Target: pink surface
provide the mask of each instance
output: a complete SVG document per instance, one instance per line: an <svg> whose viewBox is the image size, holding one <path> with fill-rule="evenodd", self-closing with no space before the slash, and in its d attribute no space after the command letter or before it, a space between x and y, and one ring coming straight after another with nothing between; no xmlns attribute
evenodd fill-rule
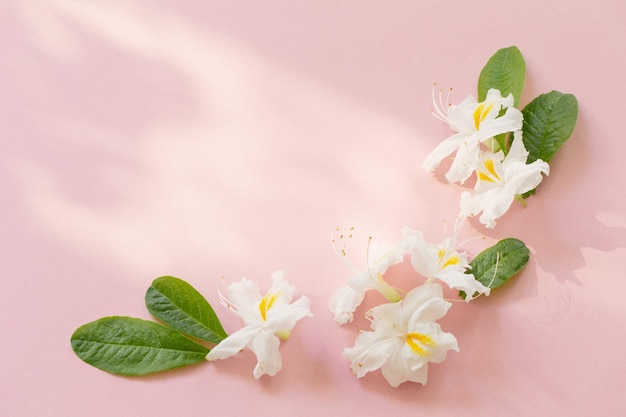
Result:
<svg viewBox="0 0 626 417"><path fill-rule="evenodd" d="M626 3L618 0L479 2L294 2L1 2L0 7L0 101L2 133L2 275L3 283L0 405L3 416L240 415L269 416L369 415L488 416L618 416L624 413L626 313L623 259L626 255L626 176L623 169L626 92ZM368 323L345 327L334 324L326 300L351 274L332 252L328 235L336 227L356 227L355 247L369 237L393 243L404 224L422 230L432 243L442 239L443 222L456 216L461 187L444 185L418 168L427 154L450 130L429 115L431 85L453 86L455 103L474 92L479 71L496 49L516 44L529 65L523 103L552 89L576 94L581 106L577 131L552 162L552 174L526 208L516 206L489 232L473 221L465 232L469 236L484 234L491 240L512 236L524 240L534 253L525 271L510 285L469 305L455 304L441 324L458 337L461 350L430 370L427 386L408 383L393 390L378 372L355 380L341 352ZM275 378L252 379L253 356L248 350L232 359L142 378L115 377L84 364L72 352L68 338L77 326L106 315L126 315L149 318L142 299L152 279L162 275L181 276L201 291L217 309L228 332L240 327L239 321L218 304L217 287L247 276L266 288L273 270L285 269L300 293L310 296L315 317L301 321L281 349L285 367Z"/></svg>

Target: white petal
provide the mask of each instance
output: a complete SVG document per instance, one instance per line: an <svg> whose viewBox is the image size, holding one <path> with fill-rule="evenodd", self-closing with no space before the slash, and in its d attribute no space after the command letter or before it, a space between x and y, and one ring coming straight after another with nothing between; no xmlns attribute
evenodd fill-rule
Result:
<svg viewBox="0 0 626 417"><path fill-rule="evenodd" d="M482 199L485 193L475 191L473 192L465 191L461 193L460 204L460 216L474 216L482 211Z"/></svg>
<svg viewBox="0 0 626 417"><path fill-rule="evenodd" d="M502 96L499 89L492 88L488 90L485 101L492 101L503 107L509 107L513 106L514 102L514 97L512 93L505 97Z"/></svg>
<svg viewBox="0 0 626 417"><path fill-rule="evenodd" d="M386 303L378 305L369 310L368 316L372 318L371 325L372 329L384 332L388 337L395 337L402 334L402 329L407 326L402 324L404 320L403 314L404 310L403 306L404 301L400 302L392 303Z"/></svg>
<svg viewBox="0 0 626 417"><path fill-rule="evenodd" d="M549 168L548 164L541 160L536 160L530 164L522 163L510 164L506 166L505 177L506 184L505 185L506 192L514 195L523 194L537 187L543 179L542 174L549 174Z"/></svg>
<svg viewBox="0 0 626 417"><path fill-rule="evenodd" d="M387 338L376 332L362 332L356 338L354 347L344 349L343 353L351 362L351 368L354 374L358 377L362 377L368 372L374 371L382 366L387 360L399 343L399 339L395 338Z"/></svg>
<svg viewBox="0 0 626 417"><path fill-rule="evenodd" d="M465 292L468 296L465 301L469 302L472 298L473 294L477 292L481 294L489 295L491 289L478 282L472 274L467 274L463 271L457 271L447 268L440 272L437 276L440 280L446 283L450 287Z"/></svg>
<svg viewBox="0 0 626 417"><path fill-rule="evenodd" d="M410 381L420 383L423 385L427 383L427 375L428 365L426 361L419 366L412 369L409 363L404 352L407 347L405 344L383 365L381 369L384 377L392 387L398 387L402 382Z"/></svg>
<svg viewBox="0 0 626 417"><path fill-rule="evenodd" d="M271 330L275 333L289 331L295 326L296 322L305 317L312 316L310 309L310 300L305 296L303 296L294 302L284 307L272 307L267 313L267 321L264 327Z"/></svg>
<svg viewBox="0 0 626 417"><path fill-rule="evenodd" d="M335 321L340 324L344 324L353 321L353 313L363 300L365 295L365 287L356 288L352 286L343 286L336 291L329 301L329 309L333 312Z"/></svg>
<svg viewBox="0 0 626 417"><path fill-rule="evenodd" d="M235 306L238 313L242 318L246 325L252 324L249 319L259 314L255 311L261 297L257 283L244 278L239 282L235 282L230 285L227 290L229 301Z"/></svg>
<svg viewBox="0 0 626 417"><path fill-rule="evenodd" d="M506 213L514 200L514 194L499 192L501 193L493 193L485 194L482 201L483 203L483 211L478 220L488 228L494 228L496 224L495 220L499 218Z"/></svg>
<svg viewBox="0 0 626 417"><path fill-rule="evenodd" d="M274 376L282 367L282 359L278 349L279 349L280 343L279 339L271 331L262 331L256 335L248 346L255 353L258 362L253 371L254 377L258 379L262 375L267 374L270 376Z"/></svg>
<svg viewBox="0 0 626 417"><path fill-rule="evenodd" d="M476 99L471 95L457 105L451 105L448 110L447 116L450 128L454 131L458 132L462 132L469 135L473 134L475 131L473 116L474 112L479 104Z"/></svg>
<svg viewBox="0 0 626 417"><path fill-rule="evenodd" d="M437 254L439 250L437 246L426 243L422 233L418 231L411 231L410 236L407 232L408 228L405 228L405 233L407 233L407 238L411 236L411 245L410 249L411 257L411 262L415 270L427 278L433 277L439 269Z"/></svg>
<svg viewBox="0 0 626 417"><path fill-rule="evenodd" d="M373 261L368 266L368 275L376 277L380 275L384 275L389 267L403 261L406 250L402 241L393 246L385 245L375 242L371 243L368 253L368 258Z"/></svg>
<svg viewBox="0 0 626 417"><path fill-rule="evenodd" d="M472 136L465 133L457 133L444 140L428 155L422 166L422 168L430 172L437 168L440 164L442 160L451 154L466 140Z"/></svg>
<svg viewBox="0 0 626 417"><path fill-rule="evenodd" d="M482 142L493 137L504 133L517 131L522 128L523 120L523 114L517 109L512 107L506 110L504 115L492 120L485 120L480 126L478 133L478 140Z"/></svg>
<svg viewBox="0 0 626 417"><path fill-rule="evenodd" d="M241 328L238 332L233 333L223 340L208 353L206 359L211 361L213 360L224 359L234 355L241 351L253 338L261 329L255 326L249 326Z"/></svg>
<svg viewBox="0 0 626 417"><path fill-rule="evenodd" d="M438 346L432 357L430 358L429 362L438 363L442 362L446 359L448 350L459 351L458 343L456 338L453 334L446 332L442 332L434 338Z"/></svg>
<svg viewBox="0 0 626 417"><path fill-rule="evenodd" d="M268 295L278 295L275 302L274 301L274 306L285 305L289 304L295 292L295 286L292 285L286 280L284 271L277 271L273 273L272 278L273 284L267 292Z"/></svg>
<svg viewBox="0 0 626 417"><path fill-rule="evenodd" d="M503 215L507 211L514 199L514 195L507 192L503 192L501 187L494 186L491 188L485 188L482 190L471 193L467 192L463 192L461 196L461 215L472 216L476 215L482 211L479 221L488 228L494 228L496 224L495 220Z"/></svg>
<svg viewBox="0 0 626 417"><path fill-rule="evenodd" d="M442 299L443 292L440 284L433 283L417 287L407 293L403 301L402 306L407 324L410 328L412 322L420 321L429 322L437 320L444 316L452 304Z"/></svg>
<svg viewBox="0 0 626 417"><path fill-rule="evenodd" d="M458 182L462 184L469 178L476 168L476 164L480 150L480 143L481 135L475 134L459 145L459 147L448 172L446 174L446 179L450 182Z"/></svg>
<svg viewBox="0 0 626 417"><path fill-rule="evenodd" d="M513 140L510 147L509 151L507 155L507 161L515 161L526 162L529 153L525 147L522 137L522 130L518 130L514 132Z"/></svg>

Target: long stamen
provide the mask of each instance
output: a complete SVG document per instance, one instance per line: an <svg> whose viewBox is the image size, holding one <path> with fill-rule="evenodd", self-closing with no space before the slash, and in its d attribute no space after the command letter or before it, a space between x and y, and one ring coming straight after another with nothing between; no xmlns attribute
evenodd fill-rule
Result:
<svg viewBox="0 0 626 417"><path fill-rule="evenodd" d="M457 247L461 247L468 243L473 241L476 240L482 240L487 239L483 236L476 236L467 239L458 244Z"/></svg>
<svg viewBox="0 0 626 417"><path fill-rule="evenodd" d="M439 89L439 96L437 100L435 92L436 82L433 85L432 91L433 109L431 109L431 114L436 118L441 121L445 123L449 122L447 115L447 109L450 105L449 101L449 97L452 90L450 87L448 94L446 98L446 104L443 103L442 96L443 90Z"/></svg>
<svg viewBox="0 0 626 417"><path fill-rule="evenodd" d="M442 261L446 254L453 252L457 252L457 249L460 245L455 244L458 234L465 220L465 217L461 218L455 218L455 223L454 228L450 237L448 238L444 238L445 243L443 247L440 251L440 261ZM447 223L448 222L444 221L444 236L447 236Z"/></svg>
<svg viewBox="0 0 626 417"><path fill-rule="evenodd" d="M500 256L500 252L497 252L496 264L494 269L494 273L491 280L487 286L489 288L491 288L491 286L495 280L497 273L499 265Z"/></svg>
<svg viewBox="0 0 626 417"><path fill-rule="evenodd" d="M443 90L440 89L439 100L440 107L445 113L447 117L447 110L450 105L449 100L450 95L452 90L452 88L449 88L448 91L445 104L444 103L442 100L442 96Z"/></svg>
<svg viewBox="0 0 626 417"><path fill-rule="evenodd" d="M354 266L347 258L346 244L344 243L340 251L338 249L335 238L335 233L337 233L341 230L337 227L331 234L331 243L333 251L336 255L353 274L359 273L359 269ZM348 239L352 239L353 235L352 234L354 227L350 227L348 236ZM339 239L342 240L345 238L344 234L340 234Z"/></svg>

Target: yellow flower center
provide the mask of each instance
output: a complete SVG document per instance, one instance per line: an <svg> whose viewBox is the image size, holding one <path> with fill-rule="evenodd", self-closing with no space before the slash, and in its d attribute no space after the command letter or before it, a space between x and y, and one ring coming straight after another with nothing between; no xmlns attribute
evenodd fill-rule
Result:
<svg viewBox="0 0 626 417"><path fill-rule="evenodd" d="M485 106L485 103L481 103L475 110L473 115L475 130L479 130L480 125L486 118L489 114L493 108L493 104L489 104L488 106Z"/></svg>
<svg viewBox="0 0 626 417"><path fill-rule="evenodd" d="M263 321L267 321L267 313L272 307L275 301L279 295L279 293L275 293L270 296L270 294L266 294L262 299L259 305L259 309L261 317L262 317Z"/></svg>
<svg viewBox="0 0 626 417"><path fill-rule="evenodd" d="M459 263L459 260L458 256L454 255L448 258L443 264L441 268L443 269L451 265L455 265ZM446 255L446 250L444 249L440 249L438 253L439 262L441 263Z"/></svg>
<svg viewBox="0 0 626 417"><path fill-rule="evenodd" d="M428 356L431 354L427 347L436 347L437 345L435 341L430 337L426 335L418 333L409 333L406 337L406 342L413 352L417 354L422 357Z"/></svg>
<svg viewBox="0 0 626 417"><path fill-rule="evenodd" d="M479 171L477 175L479 180L483 181L492 182L500 181L501 180L499 176L495 170L495 166L492 159L488 159L483 162L483 165L486 171Z"/></svg>

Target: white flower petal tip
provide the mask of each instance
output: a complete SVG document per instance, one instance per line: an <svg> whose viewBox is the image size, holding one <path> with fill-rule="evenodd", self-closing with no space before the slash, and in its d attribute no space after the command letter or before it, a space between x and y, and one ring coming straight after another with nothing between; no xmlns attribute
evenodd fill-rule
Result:
<svg viewBox="0 0 626 417"><path fill-rule="evenodd" d="M282 367L282 359L279 352L280 339L287 340L293 328L300 319L313 316L310 310L310 301L305 295L292 302L295 287L287 282L284 272L278 271L272 275L272 285L265 295L261 295L255 283L244 278L239 282L235 282L228 287L229 300L220 294L222 304L242 319L244 326L224 339L209 352L206 359L210 361L227 358L236 354L246 346L256 355L257 361L253 374L256 379L264 375L274 376Z"/></svg>
<svg viewBox="0 0 626 417"><path fill-rule="evenodd" d="M365 288L359 290L347 285L338 289L329 301L329 309L334 313L334 321L339 324L351 323L353 320L353 316L354 312L363 300L365 293Z"/></svg>
<svg viewBox="0 0 626 417"><path fill-rule="evenodd" d="M354 347L345 349L344 354L351 362L351 368L356 377L362 377L367 373L380 369L390 385L397 388L401 383L409 381L425 384L427 380L428 362L438 363L444 360L448 350L458 350L457 340L452 334L444 332L435 321L444 316L452 304L442 299L442 290L440 284L426 284L410 291L401 303L384 304L371 309L372 331L361 332L356 338Z"/></svg>

